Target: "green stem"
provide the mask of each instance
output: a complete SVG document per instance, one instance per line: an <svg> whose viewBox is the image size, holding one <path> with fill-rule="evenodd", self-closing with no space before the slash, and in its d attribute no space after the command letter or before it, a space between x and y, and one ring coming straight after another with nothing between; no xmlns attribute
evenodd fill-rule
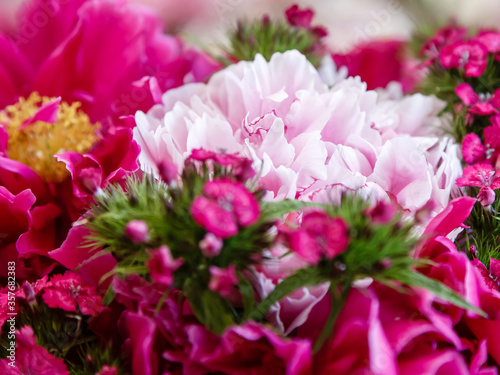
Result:
<svg viewBox="0 0 500 375"><path fill-rule="evenodd" d="M351 289L351 282L349 279L344 285L343 289L338 298L337 299L335 295L339 293L335 290L337 286L333 284L330 285L330 290L332 294L331 301L331 310L326 323L320 335L316 341L313 347L313 353L317 353L321 348L323 344L328 337L332 337L334 325L338 316L344 305L348 295Z"/></svg>

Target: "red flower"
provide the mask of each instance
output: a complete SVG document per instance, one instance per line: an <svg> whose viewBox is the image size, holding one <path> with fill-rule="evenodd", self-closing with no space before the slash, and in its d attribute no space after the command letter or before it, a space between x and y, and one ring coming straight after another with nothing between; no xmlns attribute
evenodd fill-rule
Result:
<svg viewBox="0 0 500 375"><path fill-rule="evenodd" d="M96 316L103 307L102 297L98 295L95 288L83 285L81 277L70 272L67 272L63 275L54 275L44 288L42 297L45 303L52 308L58 308L72 312L77 312L77 305L82 314Z"/></svg>
<svg viewBox="0 0 500 375"><path fill-rule="evenodd" d="M236 182L226 178L206 182L203 191L204 195L196 197L191 206L191 213L195 222L220 238L226 238L234 235L238 233L238 226L246 227L251 225L257 221L259 214L259 206L257 200L240 182Z"/></svg>
<svg viewBox="0 0 500 375"><path fill-rule="evenodd" d="M171 286L173 283L173 272L177 269L184 263L182 259L174 259L169 249L165 244L156 250L152 251L152 257L147 263L148 269L150 270L151 278L156 282L163 285L167 286Z"/></svg>

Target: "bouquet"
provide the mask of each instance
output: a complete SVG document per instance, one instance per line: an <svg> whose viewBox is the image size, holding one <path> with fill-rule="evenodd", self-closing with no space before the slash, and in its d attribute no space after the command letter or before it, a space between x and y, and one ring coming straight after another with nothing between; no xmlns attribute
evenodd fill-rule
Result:
<svg viewBox="0 0 500 375"><path fill-rule="evenodd" d="M5 27L0 35L0 284L1 374L93 374L97 375L216 374L476 374L497 374L500 367L500 258L497 190L500 186L500 30L475 30L454 23L415 36L412 41L376 40L361 43L351 51L336 51L327 44L328 29L314 22L314 11L293 4L281 16L239 20L217 46L196 45L182 34L165 34L160 13L127 0L28 0L21 5L17 26Z"/></svg>

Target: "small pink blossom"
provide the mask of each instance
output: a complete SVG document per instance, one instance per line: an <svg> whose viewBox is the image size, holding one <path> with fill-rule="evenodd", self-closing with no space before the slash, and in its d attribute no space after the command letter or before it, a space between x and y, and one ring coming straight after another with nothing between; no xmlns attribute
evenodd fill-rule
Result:
<svg viewBox="0 0 500 375"><path fill-rule="evenodd" d="M164 245L157 249L158 250L153 250L151 259L148 260L147 265L153 280L158 283L167 286L171 286L174 280L173 277L173 272L179 268L185 262L181 259L174 259L172 255L168 246Z"/></svg>
<svg viewBox="0 0 500 375"><path fill-rule="evenodd" d="M259 206L256 199L240 182L236 182L226 178L206 182L203 191L204 195L196 197L191 206L191 213L195 222L214 234L221 238L226 238L234 235L238 233L238 225L246 227L256 222L259 215Z"/></svg>
<svg viewBox="0 0 500 375"><path fill-rule="evenodd" d="M209 232L204 237L202 241L200 241L199 246L203 254L207 257L211 257L215 256L219 254L223 246L223 242L222 239Z"/></svg>
<svg viewBox="0 0 500 375"><path fill-rule="evenodd" d="M63 360L55 357L48 352L44 347L37 345L36 339L34 335L33 330L30 326L25 326L20 328L16 333L15 367L9 366L9 359L4 359L0 360L0 373L7 375L25 375L29 374L44 375L70 375Z"/></svg>
<svg viewBox="0 0 500 375"><path fill-rule="evenodd" d="M364 214L370 216L373 224L386 224L393 220L398 211L397 207L393 204L388 203L380 201L373 207L365 211Z"/></svg>
<svg viewBox="0 0 500 375"><path fill-rule="evenodd" d="M286 17L290 25L295 26L303 27L304 28L308 28L311 24L314 14L313 10L308 8L306 9L300 9L298 5L295 4L288 8L285 12Z"/></svg>
<svg viewBox="0 0 500 375"><path fill-rule="evenodd" d="M304 215L300 228L289 236L290 248L312 264L318 263L323 255L328 259L332 259L343 252L347 247L349 242L348 231L348 227L341 218L332 218L323 213L317 212L313 212Z"/></svg>
<svg viewBox="0 0 500 375"><path fill-rule="evenodd" d="M479 161L485 158L486 150L485 146L482 144L481 140L477 134L473 133L468 133L464 138L462 144L462 154L465 162L470 165L474 164Z"/></svg>
<svg viewBox="0 0 500 375"><path fill-rule="evenodd" d="M149 230L148 226L146 222L142 220L131 220L126 224L125 229L125 235L135 244L143 243L147 241L149 237Z"/></svg>
<svg viewBox="0 0 500 375"><path fill-rule="evenodd" d="M459 41L445 47L441 50L440 55L441 62L444 68L448 69L453 68L464 68L466 77L478 77L483 73L486 68L488 51L486 47L481 43L474 41L465 42Z"/></svg>
<svg viewBox="0 0 500 375"><path fill-rule="evenodd" d="M225 298L230 298L234 291L234 286L238 285L238 278L236 274L236 270L234 264L232 264L226 268L220 268L215 266L211 266L210 269L211 278L208 285L210 290L217 292Z"/></svg>
<svg viewBox="0 0 500 375"><path fill-rule="evenodd" d="M497 112L500 107L500 89L498 89L492 94L480 95L476 94L471 86L467 83L461 83L456 87L455 91L457 95L463 101L465 105L470 106L469 111L476 114L483 115L489 115Z"/></svg>
<svg viewBox="0 0 500 375"><path fill-rule="evenodd" d="M253 177L256 173L252 166L252 160L245 157L240 156L236 153L232 154L228 153L208 151L203 149L194 149L189 157L189 159L206 162L204 161L212 160L220 165L232 168L232 171L238 181L245 181Z"/></svg>
<svg viewBox="0 0 500 375"><path fill-rule="evenodd" d="M451 24L441 29L431 38L424 44L420 51L420 55L424 55L428 57L433 60L435 58L439 56L439 51L444 47L459 41L464 41L467 33L467 28L458 26L454 24Z"/></svg>
<svg viewBox="0 0 500 375"><path fill-rule="evenodd" d="M481 43L487 48L488 52L496 54L496 53L500 52L500 33L497 31L482 31L473 39Z"/></svg>
<svg viewBox="0 0 500 375"><path fill-rule="evenodd" d="M472 166L465 167L462 177L457 179L457 185L462 187L467 186L473 186L480 187L481 189L477 197L483 207L488 207L495 201L495 194L494 190L500 188L500 170L495 171L494 167L489 164L483 163L479 163Z"/></svg>
<svg viewBox="0 0 500 375"><path fill-rule="evenodd" d="M116 367L114 366L112 366L104 365L99 372L94 375L116 375L118 371Z"/></svg>
<svg viewBox="0 0 500 375"><path fill-rule="evenodd" d="M54 275L44 287L42 296L45 303L52 308L58 308L72 312L77 312L77 306L84 315L96 316L103 307L102 297L98 295L95 288L83 285L81 277L70 272L67 272L63 275Z"/></svg>

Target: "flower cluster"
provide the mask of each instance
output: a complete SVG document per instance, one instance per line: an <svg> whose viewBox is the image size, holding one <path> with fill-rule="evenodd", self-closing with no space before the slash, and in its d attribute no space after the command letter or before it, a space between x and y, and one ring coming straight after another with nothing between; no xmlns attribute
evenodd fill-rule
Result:
<svg viewBox="0 0 500 375"><path fill-rule="evenodd" d="M480 29L474 36L465 28L452 24L440 30L421 47L420 64L407 58L408 42L399 40L364 42L346 55L327 49L325 28L313 24L314 10L294 4L278 19L242 20L228 33L227 46L205 54L178 35L165 34L158 13L126 0L25 0L16 25L0 28L0 345L10 351L0 353L0 372L7 374L104 375L309 374L497 374L500 367L500 249L499 201L500 177L500 32Z"/></svg>

